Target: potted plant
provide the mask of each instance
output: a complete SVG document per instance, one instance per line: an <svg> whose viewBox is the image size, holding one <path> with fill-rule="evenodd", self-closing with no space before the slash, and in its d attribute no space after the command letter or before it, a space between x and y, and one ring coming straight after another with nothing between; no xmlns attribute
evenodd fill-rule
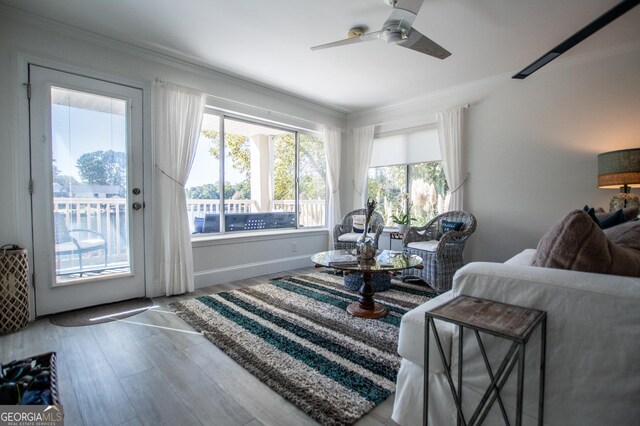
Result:
<svg viewBox="0 0 640 426"><path fill-rule="evenodd" d="M415 219L411 217L411 213L412 203L410 203L408 208L406 212L401 214L396 215L392 215L391 220L397 225L399 233L404 233L411 222L415 220Z"/></svg>

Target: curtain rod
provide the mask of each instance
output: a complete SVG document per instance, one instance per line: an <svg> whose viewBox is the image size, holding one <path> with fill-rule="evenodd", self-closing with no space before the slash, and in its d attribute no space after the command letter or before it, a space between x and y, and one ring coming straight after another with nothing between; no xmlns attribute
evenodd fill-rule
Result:
<svg viewBox="0 0 640 426"><path fill-rule="evenodd" d="M324 127L327 127L325 123L320 123L304 118L285 113L274 111L268 108L263 107L249 104L245 102L238 101L231 99L222 97L217 95L207 94L207 96L226 102L266 112L268 116L275 115L273 116L289 118ZM343 129L333 126L329 126L330 127L334 127L342 131ZM251 114L244 114L249 116ZM216 108L219 109L225 109L223 108ZM310 130L309 128L304 130Z"/></svg>
<svg viewBox="0 0 640 426"><path fill-rule="evenodd" d="M385 122L374 123L373 126L378 126L397 123L401 123L404 121L400 119L400 120L385 121ZM459 106L464 109L468 109L470 108L470 104L467 103ZM426 125L434 123L432 122L428 123L424 123L420 125Z"/></svg>
<svg viewBox="0 0 640 426"><path fill-rule="evenodd" d="M318 126L326 126L325 124L316 122L311 120L284 113L278 112L264 107L258 106L211 94L207 92L187 86L182 85L166 81L157 77L153 80L159 86L164 87L171 86L182 87L186 89L197 91L205 94L205 96L245 107L246 107L265 112L268 116L272 116L288 118L312 124ZM244 115L248 117L253 117L251 114L241 113L223 108L212 106L212 108L237 114ZM293 126L304 130L318 133L320 131L299 127L301 126ZM340 130L344 130L337 127Z"/></svg>

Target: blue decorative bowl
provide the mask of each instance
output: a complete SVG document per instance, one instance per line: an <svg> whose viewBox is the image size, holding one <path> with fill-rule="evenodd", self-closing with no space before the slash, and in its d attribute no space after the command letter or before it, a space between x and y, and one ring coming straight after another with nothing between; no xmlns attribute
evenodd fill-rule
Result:
<svg viewBox="0 0 640 426"><path fill-rule="evenodd" d="M391 275L383 273L376 273L372 275L372 288L374 292L381 292L385 291L389 289L391 285ZM357 292L362 285L362 273L353 273L344 276L344 284L346 289Z"/></svg>

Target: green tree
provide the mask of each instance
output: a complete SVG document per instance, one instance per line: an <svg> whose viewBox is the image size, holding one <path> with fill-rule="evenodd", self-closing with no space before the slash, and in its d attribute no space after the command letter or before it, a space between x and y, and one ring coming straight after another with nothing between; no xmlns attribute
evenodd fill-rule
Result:
<svg viewBox="0 0 640 426"><path fill-rule="evenodd" d="M446 196L449 190L441 160L431 162L422 163L412 166L412 179L422 179L429 184L433 184L438 195Z"/></svg>
<svg viewBox="0 0 640 426"><path fill-rule="evenodd" d="M300 134L299 161L299 189L301 198L310 199L323 199L325 195L326 179L326 165L323 140L310 135ZM274 200L293 200L295 187L295 136L292 132L273 137L274 149ZM225 134L225 152L232 160L232 167L245 175L245 180L235 185L225 182L225 199L233 198L251 199L250 190L251 155L249 138L243 135ZM220 160L220 153L219 132L212 130L203 130L201 134L211 141L209 152L215 158Z"/></svg>
<svg viewBox="0 0 640 426"><path fill-rule="evenodd" d="M208 184L187 188L186 193L188 199L200 199L219 200L220 198L219 190L220 182L216 182L215 184ZM247 180L236 184L233 184L229 182L225 182L225 199L251 199L250 194L250 186Z"/></svg>
<svg viewBox="0 0 640 426"><path fill-rule="evenodd" d="M301 198L308 199L324 199L326 190L326 164L324 148L324 141L311 135L299 134L299 157L298 162L299 172L299 193ZM285 134L274 137L274 200L293 200L295 187L295 134Z"/></svg>
<svg viewBox="0 0 640 426"><path fill-rule="evenodd" d="M412 205L410 216L415 219L414 225L423 225L435 216L440 213L439 209L449 191L441 161L414 164L409 166L410 186L409 200L403 204L402 200L406 190L407 178L407 166L403 165L379 167L370 169L368 179L368 195L378 201L378 211L384 216L386 225L394 225L391 216L405 214L407 206Z"/></svg>
<svg viewBox="0 0 640 426"><path fill-rule="evenodd" d="M275 137L274 144L274 200L293 200L295 196L294 194L295 186L295 141L294 134L290 134L279 135Z"/></svg>
<svg viewBox="0 0 640 426"><path fill-rule="evenodd" d="M126 182L126 156L124 152L117 152L112 150L104 151L100 150L84 154L78 158L76 165L83 183L97 185L114 185L125 186Z"/></svg>
<svg viewBox="0 0 640 426"><path fill-rule="evenodd" d="M385 220L385 225L393 225L392 216L404 213L402 205L402 195L405 191L407 179L406 165L399 165L395 166L387 166L372 168L369 170L368 183L368 195L379 203L377 210L381 213Z"/></svg>
<svg viewBox="0 0 640 426"><path fill-rule="evenodd" d="M225 153L232 158L232 167L245 175L246 179L250 179L251 164L249 138L243 135L225 134ZM202 130L202 134L207 138L211 140L211 145L209 151L212 156L220 161L220 153L219 132L212 130Z"/></svg>
<svg viewBox="0 0 640 426"><path fill-rule="evenodd" d="M187 198L192 199L218 199L220 198L218 189L219 183L215 184L206 184L194 187L187 188Z"/></svg>
<svg viewBox="0 0 640 426"><path fill-rule="evenodd" d="M251 198L250 184L248 180L243 181L235 184L229 182L225 182L225 199L231 199L250 200Z"/></svg>
<svg viewBox="0 0 640 426"><path fill-rule="evenodd" d="M326 194L326 159L323 140L313 136L305 134L300 134L299 161L299 187L300 197L306 199L324 199Z"/></svg>
<svg viewBox="0 0 640 426"><path fill-rule="evenodd" d="M434 217L439 214L449 189L444 173L441 161L436 161L411 165L411 198L414 203L413 215L416 219L416 223L423 224Z"/></svg>
<svg viewBox="0 0 640 426"><path fill-rule="evenodd" d="M53 159L52 171L53 177L53 182L66 190L64 192L68 193L69 189L72 184L76 184L80 183L72 176L68 175L63 175L60 171L55 164L56 159Z"/></svg>

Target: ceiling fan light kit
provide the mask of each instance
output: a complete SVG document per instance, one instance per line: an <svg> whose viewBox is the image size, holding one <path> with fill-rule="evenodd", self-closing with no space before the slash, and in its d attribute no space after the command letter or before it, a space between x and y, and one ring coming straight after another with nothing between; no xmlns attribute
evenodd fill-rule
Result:
<svg viewBox="0 0 640 426"><path fill-rule="evenodd" d="M365 34L366 31L364 27L354 27L350 29L347 34L347 38L350 38L359 37Z"/></svg>
<svg viewBox="0 0 640 426"><path fill-rule="evenodd" d="M349 30L347 39L312 47L311 50L317 50L351 44L378 39L425 54L435 57L439 59L444 59L452 54L447 50L412 27L412 25L424 0L383 0L394 8L391 14L384 24L381 30L369 33L365 33L364 29L360 27L355 27Z"/></svg>

